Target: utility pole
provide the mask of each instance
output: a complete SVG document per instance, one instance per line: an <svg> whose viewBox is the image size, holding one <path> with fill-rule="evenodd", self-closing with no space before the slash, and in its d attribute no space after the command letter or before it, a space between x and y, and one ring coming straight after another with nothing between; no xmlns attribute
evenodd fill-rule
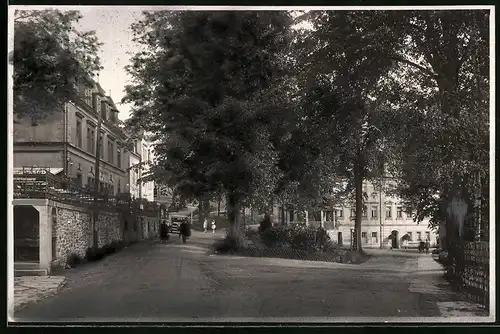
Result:
<svg viewBox="0 0 500 334"><path fill-rule="evenodd" d="M92 225L93 229L93 248L97 250L98 244L98 239L97 226L96 226L99 215L98 201L100 180L100 152L102 143L100 139L101 134L102 120L102 116L100 110L100 106L97 106L98 121L97 125L96 134L96 150L95 157L96 155L95 166L94 195L94 200L93 223Z"/></svg>
<svg viewBox="0 0 500 334"><path fill-rule="evenodd" d="M380 249L383 249L383 235L382 214L382 191L383 187L382 184L383 180L381 176L380 180L379 199L379 207L380 213L379 211L380 221Z"/></svg>

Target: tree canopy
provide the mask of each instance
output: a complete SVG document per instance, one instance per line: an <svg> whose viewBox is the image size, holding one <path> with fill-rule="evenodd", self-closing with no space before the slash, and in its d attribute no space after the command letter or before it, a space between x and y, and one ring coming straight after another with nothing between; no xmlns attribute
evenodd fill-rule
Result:
<svg viewBox="0 0 500 334"><path fill-rule="evenodd" d="M40 10L19 10L15 13L14 24L14 48L9 57L14 66L13 86L14 94L14 112L18 118L28 117L35 121L43 118L58 109L66 102L74 100L78 94L78 81L90 77L101 68L98 52L100 44L93 31L80 32L74 26L82 16L78 11Z"/></svg>

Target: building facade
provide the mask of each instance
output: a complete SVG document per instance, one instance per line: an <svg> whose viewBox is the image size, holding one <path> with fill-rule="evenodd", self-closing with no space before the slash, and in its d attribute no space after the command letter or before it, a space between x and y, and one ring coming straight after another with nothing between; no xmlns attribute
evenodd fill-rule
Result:
<svg viewBox="0 0 500 334"><path fill-rule="evenodd" d="M155 200L154 191L154 181L144 182L140 182L141 178L145 176L149 171L150 165L153 161L154 157L153 152L153 146L149 141L145 139L143 134L133 135L131 133L131 142L132 146L129 155L129 169L128 171L129 179L128 185L131 196L137 198L144 198L151 202Z"/></svg>
<svg viewBox="0 0 500 334"><path fill-rule="evenodd" d="M106 96L105 92L98 83L89 80L79 84L80 98L73 102L65 104L64 110L55 110L50 116L36 124L26 119L14 120L14 167L38 166L43 167L62 168L62 174L72 179L84 187L93 187L95 178L96 151L99 146L100 160L100 188L105 190L114 195L125 192L128 181L128 153L124 144L127 139L124 133L119 126L118 111L111 97ZM102 117L101 128L98 132L98 117Z"/></svg>
<svg viewBox="0 0 500 334"><path fill-rule="evenodd" d="M431 246L437 245L437 232L428 227L429 221L425 220L417 224L414 220L414 214L410 208L406 208L398 198L388 195L370 182L364 182L363 191L366 195L362 217L361 242L364 247L400 248L403 243L403 238L407 239L410 247L416 247L420 241L430 240ZM342 206L331 207L319 212L308 212L307 219L310 224L322 225L327 229L332 241L344 245L351 245L354 230L355 210L354 204L347 204ZM300 213L289 209L275 208L275 221L288 223L300 220ZM385 179L386 185L394 181Z"/></svg>

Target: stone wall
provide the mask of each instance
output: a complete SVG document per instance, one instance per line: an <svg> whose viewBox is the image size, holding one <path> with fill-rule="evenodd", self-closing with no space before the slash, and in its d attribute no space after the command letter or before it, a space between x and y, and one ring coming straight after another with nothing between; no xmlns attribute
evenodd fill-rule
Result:
<svg viewBox="0 0 500 334"><path fill-rule="evenodd" d="M91 218L92 213L88 208L73 206L57 203L53 203L56 213L55 232L56 248L55 246L56 253L53 257L56 262L63 265L70 254L75 254L83 258L88 248L93 246L93 226ZM123 229L119 212L100 212L96 226L98 233L98 247L102 247L114 241L119 241L123 240Z"/></svg>
<svg viewBox="0 0 500 334"><path fill-rule="evenodd" d="M141 237L144 239L151 239L155 238L159 236L159 221L158 217L139 216L139 220L142 231Z"/></svg>
<svg viewBox="0 0 500 334"><path fill-rule="evenodd" d="M56 218L57 216L56 224L52 226L56 228L56 251L55 260L63 264L66 260L67 256L73 253L78 255L83 258L88 247L92 247L92 232L91 215L82 208L65 205L57 205L60 207L56 207L57 213Z"/></svg>

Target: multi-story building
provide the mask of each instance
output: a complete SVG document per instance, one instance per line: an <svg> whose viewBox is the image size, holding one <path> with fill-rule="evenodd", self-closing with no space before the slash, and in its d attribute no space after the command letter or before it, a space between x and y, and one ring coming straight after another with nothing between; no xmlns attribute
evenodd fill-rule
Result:
<svg viewBox="0 0 500 334"><path fill-rule="evenodd" d="M129 155L129 190L131 195L136 198L143 198L154 202L154 181L144 182L140 182L141 178L148 174L150 164L153 160L153 148L150 142L145 139L144 134L130 134L132 146Z"/></svg>
<svg viewBox="0 0 500 334"><path fill-rule="evenodd" d="M128 153L124 145L126 141L126 136L119 126L118 111L111 97L107 96L101 86L92 80L88 79L79 84L80 96L76 101L66 103L63 110L56 110L45 119L40 121L36 124L26 119L17 119L14 123L14 167L35 166L60 168L63 175L73 179L82 186L93 186L95 177L96 150L100 141L100 188L108 190L112 194L116 195L124 191L128 180ZM101 127L98 134L98 117L102 117Z"/></svg>
<svg viewBox="0 0 500 334"><path fill-rule="evenodd" d="M370 182L364 182L363 191L367 196L364 201L361 232L361 242L364 247L387 247L400 248L405 235L411 245L416 245L420 241L429 240L433 246L437 243L436 232L428 227L429 221L425 220L417 224L414 220L414 214L411 209L404 206L398 198L390 196ZM308 221L315 224L323 223L327 229L333 241L344 245L350 245L353 236L355 213L355 205L346 204L341 206L327 208L319 212L308 212ZM277 222L292 222L298 220L298 212L290 209L284 210L274 208ZM384 179L384 185L394 182L390 179Z"/></svg>

